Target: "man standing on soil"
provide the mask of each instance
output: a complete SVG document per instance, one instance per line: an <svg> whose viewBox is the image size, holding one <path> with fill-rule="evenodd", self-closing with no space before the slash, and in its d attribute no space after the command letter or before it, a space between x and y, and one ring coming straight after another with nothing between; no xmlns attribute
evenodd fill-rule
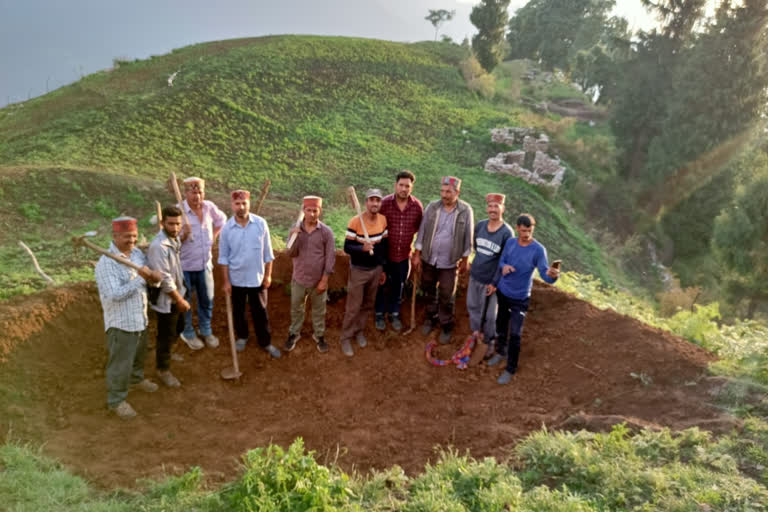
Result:
<svg viewBox="0 0 768 512"><path fill-rule="evenodd" d="M181 206L187 214L190 224L184 224L181 235L182 244L180 257L186 288L197 296L197 314L200 334L206 344L196 335L192 319L192 310L187 311L184 316L184 329L180 337L192 351L201 349L206 345L211 348L219 347L219 339L212 333L211 324L214 293L212 249L215 240L227 219L226 215L212 202L205 199L205 181L197 177L190 177L183 181L185 198Z"/></svg>
<svg viewBox="0 0 768 512"><path fill-rule="evenodd" d="M218 261L222 268L223 291L232 297L232 302L234 329L237 337L236 348L238 352L244 351L249 335L248 323L245 313L246 303L250 305L251 314L259 346L274 358L282 357L279 349L272 344L267 312L268 290L271 284L272 263L274 259L268 225L262 217L250 213L250 193L245 190L236 190L231 193L231 204L234 215L226 222L220 236Z"/></svg>
<svg viewBox="0 0 768 512"><path fill-rule="evenodd" d="M489 345L489 349L495 345L496 331L497 300L494 292L493 281L503 247L508 240L514 237L513 229L502 219L505 207L505 195L497 193L488 193L486 197L488 219L478 222L474 230L474 245L475 256L471 266L466 302L470 320L470 327L476 339L482 340ZM484 309L485 313L484 324L483 319Z"/></svg>
<svg viewBox="0 0 768 512"><path fill-rule="evenodd" d="M108 408L123 419L133 418L137 413L126 400L130 386L146 392L156 392L159 386L144 377L144 363L147 346L148 307L147 282L158 282L163 278L162 274L147 268L145 254L135 246L138 236L136 219L129 217L120 217L112 221L113 239L108 251L142 266L142 270L138 271L102 255L95 268L95 277L102 306L108 356L106 371L107 399Z"/></svg>
<svg viewBox="0 0 768 512"><path fill-rule="evenodd" d="M496 379L499 384L508 384L517 370L523 325L531 293L534 269L538 269L539 274L545 282L552 284L558 279L560 272L558 268L548 266L546 248L533 238L535 220L531 214L521 214L516 221L517 238L510 239L503 249L492 288L497 294L499 309L496 326L498 337L496 352L487 363L491 367L507 358L506 370Z"/></svg>
<svg viewBox="0 0 768 512"><path fill-rule="evenodd" d="M298 342L305 316L305 306L308 295L310 298L312 311L313 337L319 352L324 353L328 351L328 346L324 338L328 280L333 271L335 262L335 245L333 231L319 220L322 208L322 198L315 196L304 196L302 207L304 217L301 223L290 230L289 237L296 236L293 245L287 250L293 264L291 288L291 323L284 349L291 352Z"/></svg>
<svg viewBox="0 0 768 512"><path fill-rule="evenodd" d="M344 251L350 255L350 265L346 304L341 336L341 347L344 354L351 357L354 353L351 343L353 337L361 348L367 346L367 340L364 335L364 328L370 314L373 309L378 288L387 279L382 267L387 261L387 219L379 213L383 194L379 189L369 189L366 193L365 212L352 218L348 224L345 240Z"/></svg>
<svg viewBox="0 0 768 512"><path fill-rule="evenodd" d="M190 310L190 306L185 298L186 292L183 273L179 255L181 248L180 234L182 229L182 210L175 206L168 206L162 209L162 229L154 238L148 250L148 261L150 268L161 271L164 275L157 298L151 305L157 316L156 361L158 376L162 383L169 387L180 387L180 381L170 372L171 350L177 338L184 328L184 319L183 314Z"/></svg>
<svg viewBox="0 0 768 512"><path fill-rule="evenodd" d="M468 259L471 253L474 222L472 209L469 204L459 199L461 180L452 176L444 176L441 181L441 199L430 203L426 208L417 236L413 261L415 272L421 271L421 284L426 300L426 318L421 332L426 335L439 323L442 329L439 339L441 344L450 343L455 321L455 298L457 274L467 271Z"/></svg>
<svg viewBox="0 0 768 512"><path fill-rule="evenodd" d="M388 243L388 259L385 266L387 284L379 288L376 299L375 328L383 332L386 328L385 314L389 314L389 320L393 330L399 332L402 328L400 312L404 285L410 272L411 245L418 230L423 216L423 207L421 202L411 194L415 180L414 174L408 170L403 170L396 175L395 192L382 199L380 213L387 219Z"/></svg>

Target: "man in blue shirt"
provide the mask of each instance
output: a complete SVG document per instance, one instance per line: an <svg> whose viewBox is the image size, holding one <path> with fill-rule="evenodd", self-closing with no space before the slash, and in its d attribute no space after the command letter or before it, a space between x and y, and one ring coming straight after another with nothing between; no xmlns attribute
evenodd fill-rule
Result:
<svg viewBox="0 0 768 512"><path fill-rule="evenodd" d="M507 361L506 369L497 379L498 384L508 384L517 370L523 324L528 307L532 285L534 269L538 269L539 274L545 282L552 284L559 278L560 269L548 266L546 248L533 238L535 220L531 214L522 214L517 218L516 225L517 237L507 241L502 253L492 287L496 292L499 306L496 327L498 337L496 353L488 362L488 366L494 366L506 357Z"/></svg>
<svg viewBox="0 0 768 512"><path fill-rule="evenodd" d="M278 348L272 345L267 313L267 305L268 289L271 284L272 263L274 259L268 226L264 219L250 212L250 193L245 190L236 190L231 193L231 203L234 216L227 221L220 234L218 263L222 266L222 278L224 292L232 297L232 304L234 328L237 336L236 347L238 351L244 351L249 335L248 324L245 314L245 305L249 302L253 322L259 345L274 358L279 358L281 354Z"/></svg>

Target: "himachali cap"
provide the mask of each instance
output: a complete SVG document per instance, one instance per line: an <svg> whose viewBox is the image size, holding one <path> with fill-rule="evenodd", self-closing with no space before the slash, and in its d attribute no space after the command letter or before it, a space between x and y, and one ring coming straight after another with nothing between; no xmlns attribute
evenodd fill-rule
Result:
<svg viewBox="0 0 768 512"><path fill-rule="evenodd" d="M188 177L183 182L185 189L199 188L203 188L205 186L205 182L202 178L196 177Z"/></svg>
<svg viewBox="0 0 768 512"><path fill-rule="evenodd" d="M371 188L366 191L366 195L365 196L366 200L372 197L378 197L379 199L383 198L383 195L381 190L377 188Z"/></svg>
<svg viewBox="0 0 768 512"><path fill-rule="evenodd" d="M441 185L449 185L453 186L456 191L460 190L461 182L462 180L453 176L444 176L441 181Z"/></svg>
<svg viewBox="0 0 768 512"><path fill-rule="evenodd" d="M250 192L246 190L238 189L240 190L235 190L231 192L231 199L234 200L241 200L245 199L249 200L250 198Z"/></svg>
<svg viewBox="0 0 768 512"><path fill-rule="evenodd" d="M505 196L504 194L494 193L488 193L485 198L487 203L489 204L493 203L497 203L501 205L504 205L505 201Z"/></svg>
<svg viewBox="0 0 768 512"><path fill-rule="evenodd" d="M112 220L112 226L113 232L126 232L137 231L137 219L131 217L123 216Z"/></svg>
<svg viewBox="0 0 768 512"><path fill-rule="evenodd" d="M303 197L303 207L313 207L322 208L322 198L318 196L312 196L311 195Z"/></svg>

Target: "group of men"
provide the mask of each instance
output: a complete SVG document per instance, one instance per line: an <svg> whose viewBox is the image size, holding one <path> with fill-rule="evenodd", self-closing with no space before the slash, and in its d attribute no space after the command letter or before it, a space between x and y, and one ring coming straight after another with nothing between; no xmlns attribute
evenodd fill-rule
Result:
<svg viewBox="0 0 768 512"><path fill-rule="evenodd" d="M474 335L496 349L486 362L492 366L506 359L507 365L497 382L507 384L517 369L523 321L528 307L534 268L546 282L554 283L560 270L548 266L545 248L532 238L536 220L524 213L517 218L518 237L503 219L505 196L494 192L486 196L488 218L475 225L471 206L460 198L461 180L451 176L441 178L440 198L425 207L412 195L415 175L406 169L397 174L393 193L385 196L379 188L366 191L364 210L348 221L343 248L350 258L346 305L339 345L344 355L354 356L353 341L361 348L366 347L365 327L373 311L377 330L402 330L401 309L404 288L410 274L419 275L427 312L421 332L426 335L439 326L439 342L451 343L455 322L455 298L458 273L470 272L467 306ZM236 349L243 352L250 336L245 304L249 305L258 345L274 358L281 358L281 350L273 344L266 305L274 258L267 221L250 211L250 192L240 189L231 192L232 217L228 218L214 203L205 199L205 180L195 177L184 180L185 201L162 209L161 228L145 254L135 246L138 235L136 218L122 217L112 221L113 240L108 251L142 266L138 271L102 255L94 271L103 308L108 354L106 375L108 408L124 419L137 415L126 399L131 388L154 393L159 386L145 377L143 369L147 346L148 307L157 317L156 364L158 379L169 388L182 385L170 371L173 344L179 336L192 350L218 347L219 341L211 329L214 289L212 248L218 236L222 291L231 297ZM330 350L324 336L329 277L335 266L334 233L320 219L324 199L310 195L302 199L303 218L289 231L288 253L293 262L291 289L291 322L283 350L292 351L300 340L307 298L311 303L313 339L321 354ZM199 336L195 329L189 301L192 293L196 295ZM470 267L469 259L474 250L475 256Z"/></svg>

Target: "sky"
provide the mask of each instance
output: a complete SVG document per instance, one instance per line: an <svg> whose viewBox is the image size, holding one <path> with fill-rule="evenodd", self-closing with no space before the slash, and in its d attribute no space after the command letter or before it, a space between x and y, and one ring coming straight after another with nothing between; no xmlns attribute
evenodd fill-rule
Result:
<svg viewBox="0 0 768 512"><path fill-rule="evenodd" d="M439 30L459 42L476 31L469 21L469 14L476 0L120 0L0 0L0 107L40 95L77 80L83 76L112 66L113 58L132 59L165 54L173 49L199 42L274 34L309 34L355 36L408 42L434 39L434 27L424 19L430 9L456 10L455 18ZM654 22L637 0L617 0L616 13L626 17L635 28L649 28ZM527 0L511 0L510 14L525 4Z"/></svg>

